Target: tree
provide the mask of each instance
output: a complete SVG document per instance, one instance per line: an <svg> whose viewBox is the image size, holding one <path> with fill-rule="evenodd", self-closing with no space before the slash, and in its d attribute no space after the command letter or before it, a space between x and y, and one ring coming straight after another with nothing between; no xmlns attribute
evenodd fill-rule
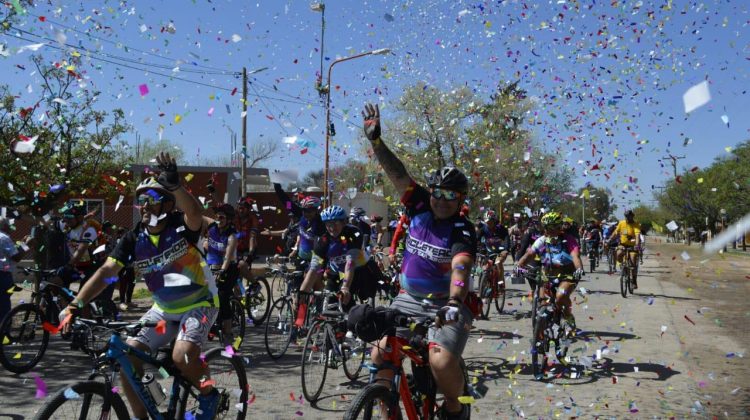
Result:
<svg viewBox="0 0 750 420"><path fill-rule="evenodd" d="M10 157L0 160L0 201L5 205L27 205L21 210L27 210L32 206L43 210L56 204L52 198L63 192L85 195L91 191L114 195L123 190L122 182L128 182L115 177L126 164L123 143L117 139L128 130L123 111L117 108L109 113L96 110L95 105L99 93L87 87L81 74L76 71L81 58L71 56L65 65L58 63L47 63L41 56L33 56L32 60L42 81L40 97L35 101L19 104L8 86L0 87L3 106L0 110L0 155Z"/></svg>
<svg viewBox="0 0 750 420"><path fill-rule="evenodd" d="M147 138L145 140L134 147L128 148L128 157L129 161L135 164L139 164L146 165L157 156L157 154L163 151L168 152L179 162L183 161L184 156L184 152L178 144L168 139L162 138L158 140Z"/></svg>

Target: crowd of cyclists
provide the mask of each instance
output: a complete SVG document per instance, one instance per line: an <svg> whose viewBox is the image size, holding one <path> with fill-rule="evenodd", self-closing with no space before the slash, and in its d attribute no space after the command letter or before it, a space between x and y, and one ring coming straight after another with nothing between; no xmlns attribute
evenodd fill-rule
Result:
<svg viewBox="0 0 750 420"><path fill-rule="evenodd" d="M280 236L286 253L305 274L297 286L301 295L324 289L337 293L344 310L352 310L349 322L354 332L367 337L370 324L358 302L365 302L391 281L399 284L389 306L403 316L431 316L441 320L429 329L429 367L444 400L439 412L442 419L467 419L470 409L462 398L466 388L462 356L477 312L468 302L474 292L473 275L478 254L493 255L492 268L497 279L523 275L526 270L540 267L542 281L564 274L556 289L554 302L563 315L565 333L574 336L577 332L571 296L585 271L581 256L591 252L596 261L613 249L618 262L625 257L624 247L635 247L642 252L644 240L632 209L625 212L625 219L616 223L594 220L580 227L570 218L552 209L539 209L529 214L517 213L505 220L494 210L485 210L475 222L469 219L466 197L470 188L469 180L458 168L447 166L433 172L425 185L420 185L381 139L379 106L367 104L363 110L364 132L382 168L400 196L402 206L392 221L358 207L348 210L310 194L284 191L280 184L274 185L281 207L288 210L289 225L278 231L262 227L251 198L243 196L236 205L216 203L207 217L200 202L181 185L177 162L165 152L157 157L158 172L139 183L135 191L141 219L131 231L97 221L77 203L68 204L59 217L47 217L21 245L8 240L8 220L0 218L0 277L2 290L12 286L14 265L27 250L46 246L44 265L56 269L65 286L80 281L77 296L60 315L60 320L75 315L101 293L112 299L115 288L119 288L120 311L131 311L135 279L145 282L154 302L140 320L164 324L164 328L144 327L126 342L134 348L152 352L174 340L172 359L185 378L197 384L210 373L199 357L213 323L217 320L225 332L224 345L233 343L227 301L236 291L238 278L250 282L260 239L269 236ZM375 382L393 387L394 372L384 361L385 337L369 351ZM220 396L212 386L201 384L197 419L213 418ZM134 419L148 416L127 380L121 383L131 405ZM295 300L297 322L303 318L307 300ZM0 297L0 317L10 310L9 295ZM394 280L382 273L392 267L400 273ZM516 268L506 274L504 267L509 255ZM397 334L407 336L412 333L409 328L398 328ZM533 290L531 276L525 276Z"/></svg>

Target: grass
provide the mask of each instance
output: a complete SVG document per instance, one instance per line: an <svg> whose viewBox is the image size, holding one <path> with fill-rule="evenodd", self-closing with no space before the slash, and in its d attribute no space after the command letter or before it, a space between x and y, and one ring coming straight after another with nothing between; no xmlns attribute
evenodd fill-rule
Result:
<svg viewBox="0 0 750 420"><path fill-rule="evenodd" d="M136 288L133 293L133 299L146 299L150 297L151 297L152 293L146 288Z"/></svg>

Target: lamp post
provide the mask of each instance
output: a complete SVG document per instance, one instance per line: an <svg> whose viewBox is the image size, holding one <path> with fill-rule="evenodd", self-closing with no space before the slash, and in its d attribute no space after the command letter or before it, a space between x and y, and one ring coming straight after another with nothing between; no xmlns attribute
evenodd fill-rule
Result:
<svg viewBox="0 0 750 420"><path fill-rule="evenodd" d="M261 72L268 69L268 67L264 67L253 70L249 72L247 71L246 67L243 67L242 76L243 80L242 117L242 150L241 177L240 194L244 199L246 192L246 181L247 159L247 87L248 85L247 76Z"/></svg>
<svg viewBox="0 0 750 420"><path fill-rule="evenodd" d="M721 231L722 233L726 229L726 225L727 213L725 209L721 207L720 212L721 227ZM727 253L727 247L725 244L723 251L723 252Z"/></svg>
<svg viewBox="0 0 750 420"><path fill-rule="evenodd" d="M328 69L327 82L325 87L326 99L326 138L325 151L324 174L324 196L329 206L332 202L332 193L329 184L329 151L331 130L330 115L331 76L333 67L339 63L371 55L383 55L389 53L391 49L383 48L338 59L332 62Z"/></svg>

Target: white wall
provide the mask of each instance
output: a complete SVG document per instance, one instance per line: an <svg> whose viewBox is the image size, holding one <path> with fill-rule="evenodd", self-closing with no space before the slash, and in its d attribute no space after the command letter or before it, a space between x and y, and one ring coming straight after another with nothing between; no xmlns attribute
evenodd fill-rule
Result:
<svg viewBox="0 0 750 420"><path fill-rule="evenodd" d="M334 200L335 204L344 208L348 211L353 207L360 207L365 209L368 217L376 214L382 217L386 220L388 219L388 208L387 203L384 197L372 194L373 193L358 192L353 200L349 200L345 198L338 200Z"/></svg>

